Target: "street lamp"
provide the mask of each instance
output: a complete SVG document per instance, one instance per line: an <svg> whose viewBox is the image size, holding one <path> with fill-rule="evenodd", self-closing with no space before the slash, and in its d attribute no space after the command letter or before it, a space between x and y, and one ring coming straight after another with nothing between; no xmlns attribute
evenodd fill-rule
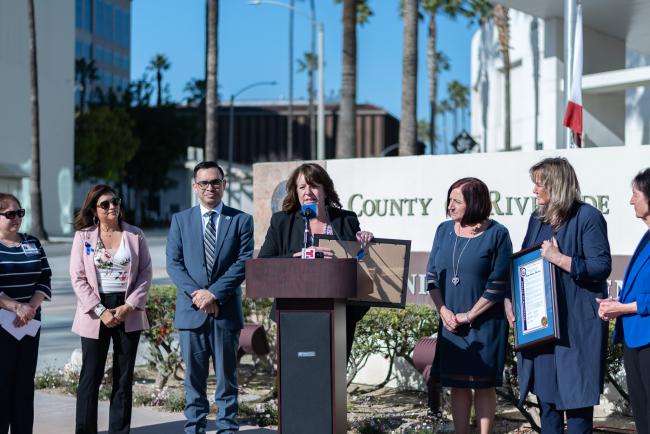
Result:
<svg viewBox="0 0 650 434"><path fill-rule="evenodd" d="M259 82L253 83L242 88L237 92L231 95L230 99L229 120L229 130L228 153L228 163L227 170L228 176L231 176L232 167L234 150L234 104L235 98L244 92L254 87L265 85L273 86L277 84L275 81L263 81ZM230 194L228 200L230 204Z"/></svg>
<svg viewBox="0 0 650 434"><path fill-rule="evenodd" d="M265 4L283 7L292 10L297 13L308 19L311 23L317 27L318 37L318 97L317 120L317 159L321 160L325 158L325 125L324 118L324 64L323 60L324 54L324 27L322 22L317 21L313 12L309 15L294 7L288 4L273 0L249 0L249 5L258 5Z"/></svg>

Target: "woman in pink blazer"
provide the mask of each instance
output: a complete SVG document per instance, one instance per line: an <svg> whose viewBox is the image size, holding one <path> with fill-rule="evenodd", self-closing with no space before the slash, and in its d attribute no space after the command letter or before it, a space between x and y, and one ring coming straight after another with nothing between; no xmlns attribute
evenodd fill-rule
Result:
<svg viewBox="0 0 650 434"><path fill-rule="evenodd" d="M113 377L108 432L113 434L130 432L133 375L138 344L141 331L149 327L145 311L146 300L152 277L152 267L149 251L142 230L124 222L122 218L121 200L113 189L106 185L96 185L90 189L74 223L76 231L71 251L70 270L72 285L77 297L77 307L71 331L81 336L82 352L82 366L77 394L76 415L76 434L97 434L97 408L99 387L103 377L109 345L113 341Z"/></svg>

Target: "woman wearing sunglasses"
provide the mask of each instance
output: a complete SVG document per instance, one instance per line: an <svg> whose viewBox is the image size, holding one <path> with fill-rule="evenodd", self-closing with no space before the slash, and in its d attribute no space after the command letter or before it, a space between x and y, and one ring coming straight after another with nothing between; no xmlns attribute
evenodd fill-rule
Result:
<svg viewBox="0 0 650 434"><path fill-rule="evenodd" d="M76 414L76 433L97 433L97 416L98 392L103 377L109 345L112 339L113 347L112 388L109 419L109 433L128 433L130 429L133 374L138 344L141 331L149 327L145 311L145 305L152 277L152 266L148 247L141 229L124 222L120 199L112 188L106 185L96 185L90 189L81 208L74 221L76 231L71 251L70 270L72 285L77 297L77 308L71 331L81 336L82 354L82 365L77 393Z"/></svg>
<svg viewBox="0 0 650 434"><path fill-rule="evenodd" d="M25 326L33 319L40 320L40 305L46 299L50 300L51 292L50 288L51 272L44 250L37 238L19 232L25 212L16 196L0 192L0 305L3 321L13 322L13 326L20 328ZM4 327L0 327L0 414L0 432L25 433L32 433L34 409L34 379L37 362L40 330L33 336L28 334L19 340L10 334Z"/></svg>

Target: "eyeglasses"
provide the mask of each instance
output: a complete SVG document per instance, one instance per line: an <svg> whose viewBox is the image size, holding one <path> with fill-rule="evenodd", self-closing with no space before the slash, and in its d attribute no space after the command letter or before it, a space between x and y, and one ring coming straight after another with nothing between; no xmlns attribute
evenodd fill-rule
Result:
<svg viewBox="0 0 650 434"><path fill-rule="evenodd" d="M196 183L200 189L204 190L208 188L208 186L212 186L213 188L217 188L222 186L225 182L225 180L223 179L212 179L214 180L204 181L197 181Z"/></svg>
<svg viewBox="0 0 650 434"><path fill-rule="evenodd" d="M16 210L3 212L0 212L0 215L4 215L6 219L12 220L17 217L19 218L23 218L24 217L26 212L25 209L20 209Z"/></svg>
<svg viewBox="0 0 650 434"><path fill-rule="evenodd" d="M105 200L97 204L97 208L98 207L104 210L108 210L109 209L111 204L115 207L119 207L121 203L121 198L117 197L113 197L113 198L109 200Z"/></svg>

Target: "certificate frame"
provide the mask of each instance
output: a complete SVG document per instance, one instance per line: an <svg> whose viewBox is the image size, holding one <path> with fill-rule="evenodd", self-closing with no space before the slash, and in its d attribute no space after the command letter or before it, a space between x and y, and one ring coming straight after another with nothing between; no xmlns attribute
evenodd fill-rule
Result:
<svg viewBox="0 0 650 434"><path fill-rule="evenodd" d="M540 243L511 255L511 265L510 270L511 280L512 302L515 318L513 334L515 351L519 351L545 343L560 339L560 332L558 316L555 265L542 257ZM533 298L527 301L526 297Z"/></svg>
<svg viewBox="0 0 650 434"><path fill-rule="evenodd" d="M361 306L405 309L406 302L411 242L410 240L379 238L374 238L364 249L364 256L357 264L357 298L347 300L348 304ZM314 236L314 245L332 248L337 258L354 258L360 249L359 241L344 241L333 235L318 234Z"/></svg>

